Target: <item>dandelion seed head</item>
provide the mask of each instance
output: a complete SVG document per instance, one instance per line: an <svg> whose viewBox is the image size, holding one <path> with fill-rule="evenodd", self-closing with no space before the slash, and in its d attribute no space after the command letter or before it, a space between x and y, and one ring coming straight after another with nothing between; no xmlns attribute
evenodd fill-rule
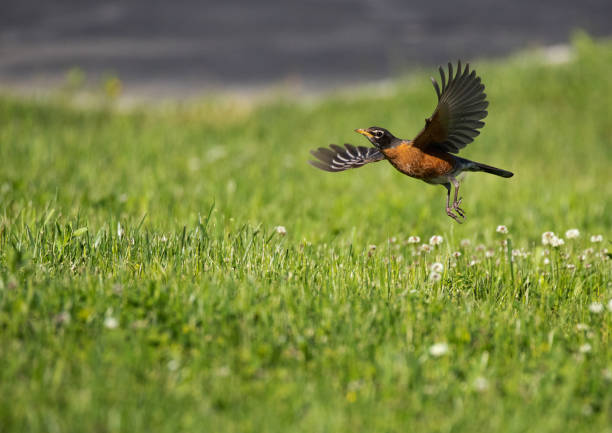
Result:
<svg viewBox="0 0 612 433"><path fill-rule="evenodd" d="M444 355L448 353L449 352L449 348L447 343L437 343L432 345L429 349L429 353L434 357L439 357Z"/></svg>
<svg viewBox="0 0 612 433"><path fill-rule="evenodd" d="M541 237L541 241L543 245L548 245L550 244L552 239L556 237L554 233L555 232L548 231L546 232L544 232Z"/></svg>
<svg viewBox="0 0 612 433"><path fill-rule="evenodd" d="M104 326L109 329L115 329L118 327L118 323L117 319L111 316L109 316L105 318L104 322Z"/></svg>
<svg viewBox="0 0 612 433"><path fill-rule="evenodd" d="M574 239L579 237L580 235L580 233L578 229L574 228L575 229L570 229L565 232L565 237L568 239Z"/></svg>
<svg viewBox="0 0 612 433"><path fill-rule="evenodd" d="M565 244L564 240L555 236L550 241L550 245L553 247L557 247L561 246Z"/></svg>
<svg viewBox="0 0 612 433"><path fill-rule="evenodd" d="M440 245L443 241L443 237L439 235L435 235L431 237L429 241L430 245L435 245L433 246Z"/></svg>
<svg viewBox="0 0 612 433"><path fill-rule="evenodd" d="M171 359L167 364L167 367L169 371L175 371L179 369L180 365L179 361L175 359Z"/></svg>
<svg viewBox="0 0 612 433"><path fill-rule="evenodd" d="M599 234L598 235L594 235L590 237L590 241L593 243L599 243L603 241L603 235Z"/></svg>
<svg viewBox="0 0 612 433"><path fill-rule="evenodd" d="M594 302L589 305L589 309L592 313L597 314L601 313L603 310L604 309L603 304L602 304L599 302Z"/></svg>
<svg viewBox="0 0 612 433"><path fill-rule="evenodd" d="M429 279L434 282L437 282L441 280L441 274L437 272L431 272L429 275Z"/></svg>
<svg viewBox="0 0 612 433"><path fill-rule="evenodd" d="M436 262L430 266L430 270L433 272L441 273L443 271L444 267L442 263Z"/></svg>
<svg viewBox="0 0 612 433"><path fill-rule="evenodd" d="M420 248L421 250L422 251L427 253L431 251L431 246L427 244L422 244Z"/></svg>
<svg viewBox="0 0 612 433"><path fill-rule="evenodd" d="M474 381L474 387L476 391L482 392L488 389L488 382L486 378L479 376Z"/></svg>
<svg viewBox="0 0 612 433"><path fill-rule="evenodd" d="M66 324L70 323L71 317L69 312L63 311L55 316L53 321L57 324Z"/></svg>

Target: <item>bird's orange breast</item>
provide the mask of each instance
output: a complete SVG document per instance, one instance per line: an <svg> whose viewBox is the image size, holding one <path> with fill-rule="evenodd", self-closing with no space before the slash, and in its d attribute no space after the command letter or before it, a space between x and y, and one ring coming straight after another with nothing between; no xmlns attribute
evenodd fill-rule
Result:
<svg viewBox="0 0 612 433"><path fill-rule="evenodd" d="M404 142L400 145L395 147L381 150L394 167L401 172L409 176L424 180L443 176L451 172L454 167L454 158L448 153L439 151L425 152L414 146L413 147L411 142Z"/></svg>

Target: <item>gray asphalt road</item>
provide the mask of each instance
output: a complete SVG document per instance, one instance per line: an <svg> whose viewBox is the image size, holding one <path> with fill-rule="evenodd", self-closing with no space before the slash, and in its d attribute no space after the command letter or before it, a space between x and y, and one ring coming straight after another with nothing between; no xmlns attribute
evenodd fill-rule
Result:
<svg viewBox="0 0 612 433"><path fill-rule="evenodd" d="M285 80L300 82L305 86L331 86L382 79L419 65L428 65L452 59L502 55L529 46L566 42L572 30L580 28L595 36L612 35L612 0L517 0L500 2L485 0L451 1L420 3L397 0L308 0L298 1L250 0L168 1L146 0L114 1L71 0L44 1L24 0L3 0L0 4L0 85L32 88L63 82L67 69L80 66L93 80L106 73L114 73L122 79L128 92L165 96L186 96L212 89L237 89L270 84Z"/></svg>

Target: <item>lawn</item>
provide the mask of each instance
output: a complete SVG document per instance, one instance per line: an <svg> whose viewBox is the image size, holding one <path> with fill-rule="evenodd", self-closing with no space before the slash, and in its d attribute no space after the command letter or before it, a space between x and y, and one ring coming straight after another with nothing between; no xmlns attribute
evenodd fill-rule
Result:
<svg viewBox="0 0 612 433"><path fill-rule="evenodd" d="M437 100L426 70L401 78L388 88L369 87L302 101L280 95L262 103L214 98L195 105L117 110L110 101L97 108L80 109L64 98L41 101L0 98L0 432L403 432L407 431L502 432L612 431L612 268L608 253L612 232L612 43L576 36L570 62L553 64L530 52L502 60L473 63L487 87L490 113L482 133L460 156L512 170L516 176L508 180L476 172L465 177L461 191L468 220L460 226L444 214L445 190L401 175L384 162L333 175L308 166L309 150L330 143L368 144L352 130L379 124L408 139L421 129Z"/></svg>

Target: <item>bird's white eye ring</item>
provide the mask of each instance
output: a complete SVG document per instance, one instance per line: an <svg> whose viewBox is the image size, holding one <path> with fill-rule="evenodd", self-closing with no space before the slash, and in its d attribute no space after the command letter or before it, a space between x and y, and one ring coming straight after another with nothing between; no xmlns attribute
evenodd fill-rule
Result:
<svg viewBox="0 0 612 433"><path fill-rule="evenodd" d="M377 131L376 130L374 134L377 138L381 138L384 135L382 131L378 130Z"/></svg>

